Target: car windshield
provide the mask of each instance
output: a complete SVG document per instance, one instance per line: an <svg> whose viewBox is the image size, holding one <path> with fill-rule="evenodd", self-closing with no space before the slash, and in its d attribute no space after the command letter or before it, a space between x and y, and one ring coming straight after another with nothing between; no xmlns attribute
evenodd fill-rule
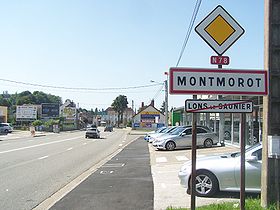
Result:
<svg viewBox="0 0 280 210"><path fill-rule="evenodd" d="M186 127L178 127L171 132L169 133L172 135L178 135L186 129Z"/></svg>
<svg viewBox="0 0 280 210"><path fill-rule="evenodd" d="M156 133L160 133L164 132L167 128L163 127L158 129L157 128Z"/></svg>
<svg viewBox="0 0 280 210"><path fill-rule="evenodd" d="M253 150L261 145L261 143L256 143L258 144L255 144L249 147L245 150L245 153L250 152L252 150ZM234 157L239 157L241 153L239 152L235 152L237 153L232 153L231 156Z"/></svg>

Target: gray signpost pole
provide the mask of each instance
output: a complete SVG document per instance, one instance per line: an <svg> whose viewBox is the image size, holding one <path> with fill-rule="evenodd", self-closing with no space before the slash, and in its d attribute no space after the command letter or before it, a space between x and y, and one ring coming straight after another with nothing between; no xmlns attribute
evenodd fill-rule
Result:
<svg viewBox="0 0 280 210"><path fill-rule="evenodd" d="M195 203L196 199L195 195L196 191L196 154L197 144L196 140L197 136L196 134L197 134L196 128L197 122L197 113L193 112L195 113L192 113L192 164L191 181L191 210L195 210ZM193 99L197 99L197 95L193 95Z"/></svg>
<svg viewBox="0 0 280 210"><path fill-rule="evenodd" d="M240 210L245 210L245 133L246 119L246 115L247 114L243 113L241 115L241 134L240 145L241 149L240 162Z"/></svg>

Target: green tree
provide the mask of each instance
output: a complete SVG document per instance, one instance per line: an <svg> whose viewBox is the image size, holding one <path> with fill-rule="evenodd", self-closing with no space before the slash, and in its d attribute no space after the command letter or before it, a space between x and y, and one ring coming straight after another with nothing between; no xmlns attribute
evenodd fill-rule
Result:
<svg viewBox="0 0 280 210"><path fill-rule="evenodd" d="M123 122L123 114L126 108L127 108L128 100L127 102L127 97L123 95L120 95L113 101L112 105L111 105L115 112L116 111L118 115L118 128L119 126L120 122Z"/></svg>

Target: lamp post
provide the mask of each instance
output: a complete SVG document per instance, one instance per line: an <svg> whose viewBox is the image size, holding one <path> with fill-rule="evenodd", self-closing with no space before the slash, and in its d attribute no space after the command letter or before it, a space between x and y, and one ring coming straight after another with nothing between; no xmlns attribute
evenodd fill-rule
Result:
<svg viewBox="0 0 280 210"><path fill-rule="evenodd" d="M165 108L164 106L165 110L165 126L168 126L168 79L166 79L163 83L159 83L153 80L149 80L151 81L149 82L156 83L164 85L165 91L165 102L164 100L165 104Z"/></svg>
<svg viewBox="0 0 280 210"><path fill-rule="evenodd" d="M168 126L168 80L166 80L164 81L165 85L165 126Z"/></svg>

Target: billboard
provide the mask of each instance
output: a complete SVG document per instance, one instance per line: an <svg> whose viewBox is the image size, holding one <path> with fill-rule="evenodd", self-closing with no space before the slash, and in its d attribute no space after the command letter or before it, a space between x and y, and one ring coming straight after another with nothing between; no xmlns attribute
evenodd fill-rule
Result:
<svg viewBox="0 0 280 210"><path fill-rule="evenodd" d="M17 106L16 109L16 120L19 121L32 121L37 119L37 106L33 105L23 105L21 106Z"/></svg>
<svg viewBox="0 0 280 210"><path fill-rule="evenodd" d="M59 104L53 103L43 103L42 106L42 118L58 118L59 116Z"/></svg>
<svg viewBox="0 0 280 210"><path fill-rule="evenodd" d="M62 117L63 117L67 120L76 120L76 108L74 107L65 107L62 111Z"/></svg>

